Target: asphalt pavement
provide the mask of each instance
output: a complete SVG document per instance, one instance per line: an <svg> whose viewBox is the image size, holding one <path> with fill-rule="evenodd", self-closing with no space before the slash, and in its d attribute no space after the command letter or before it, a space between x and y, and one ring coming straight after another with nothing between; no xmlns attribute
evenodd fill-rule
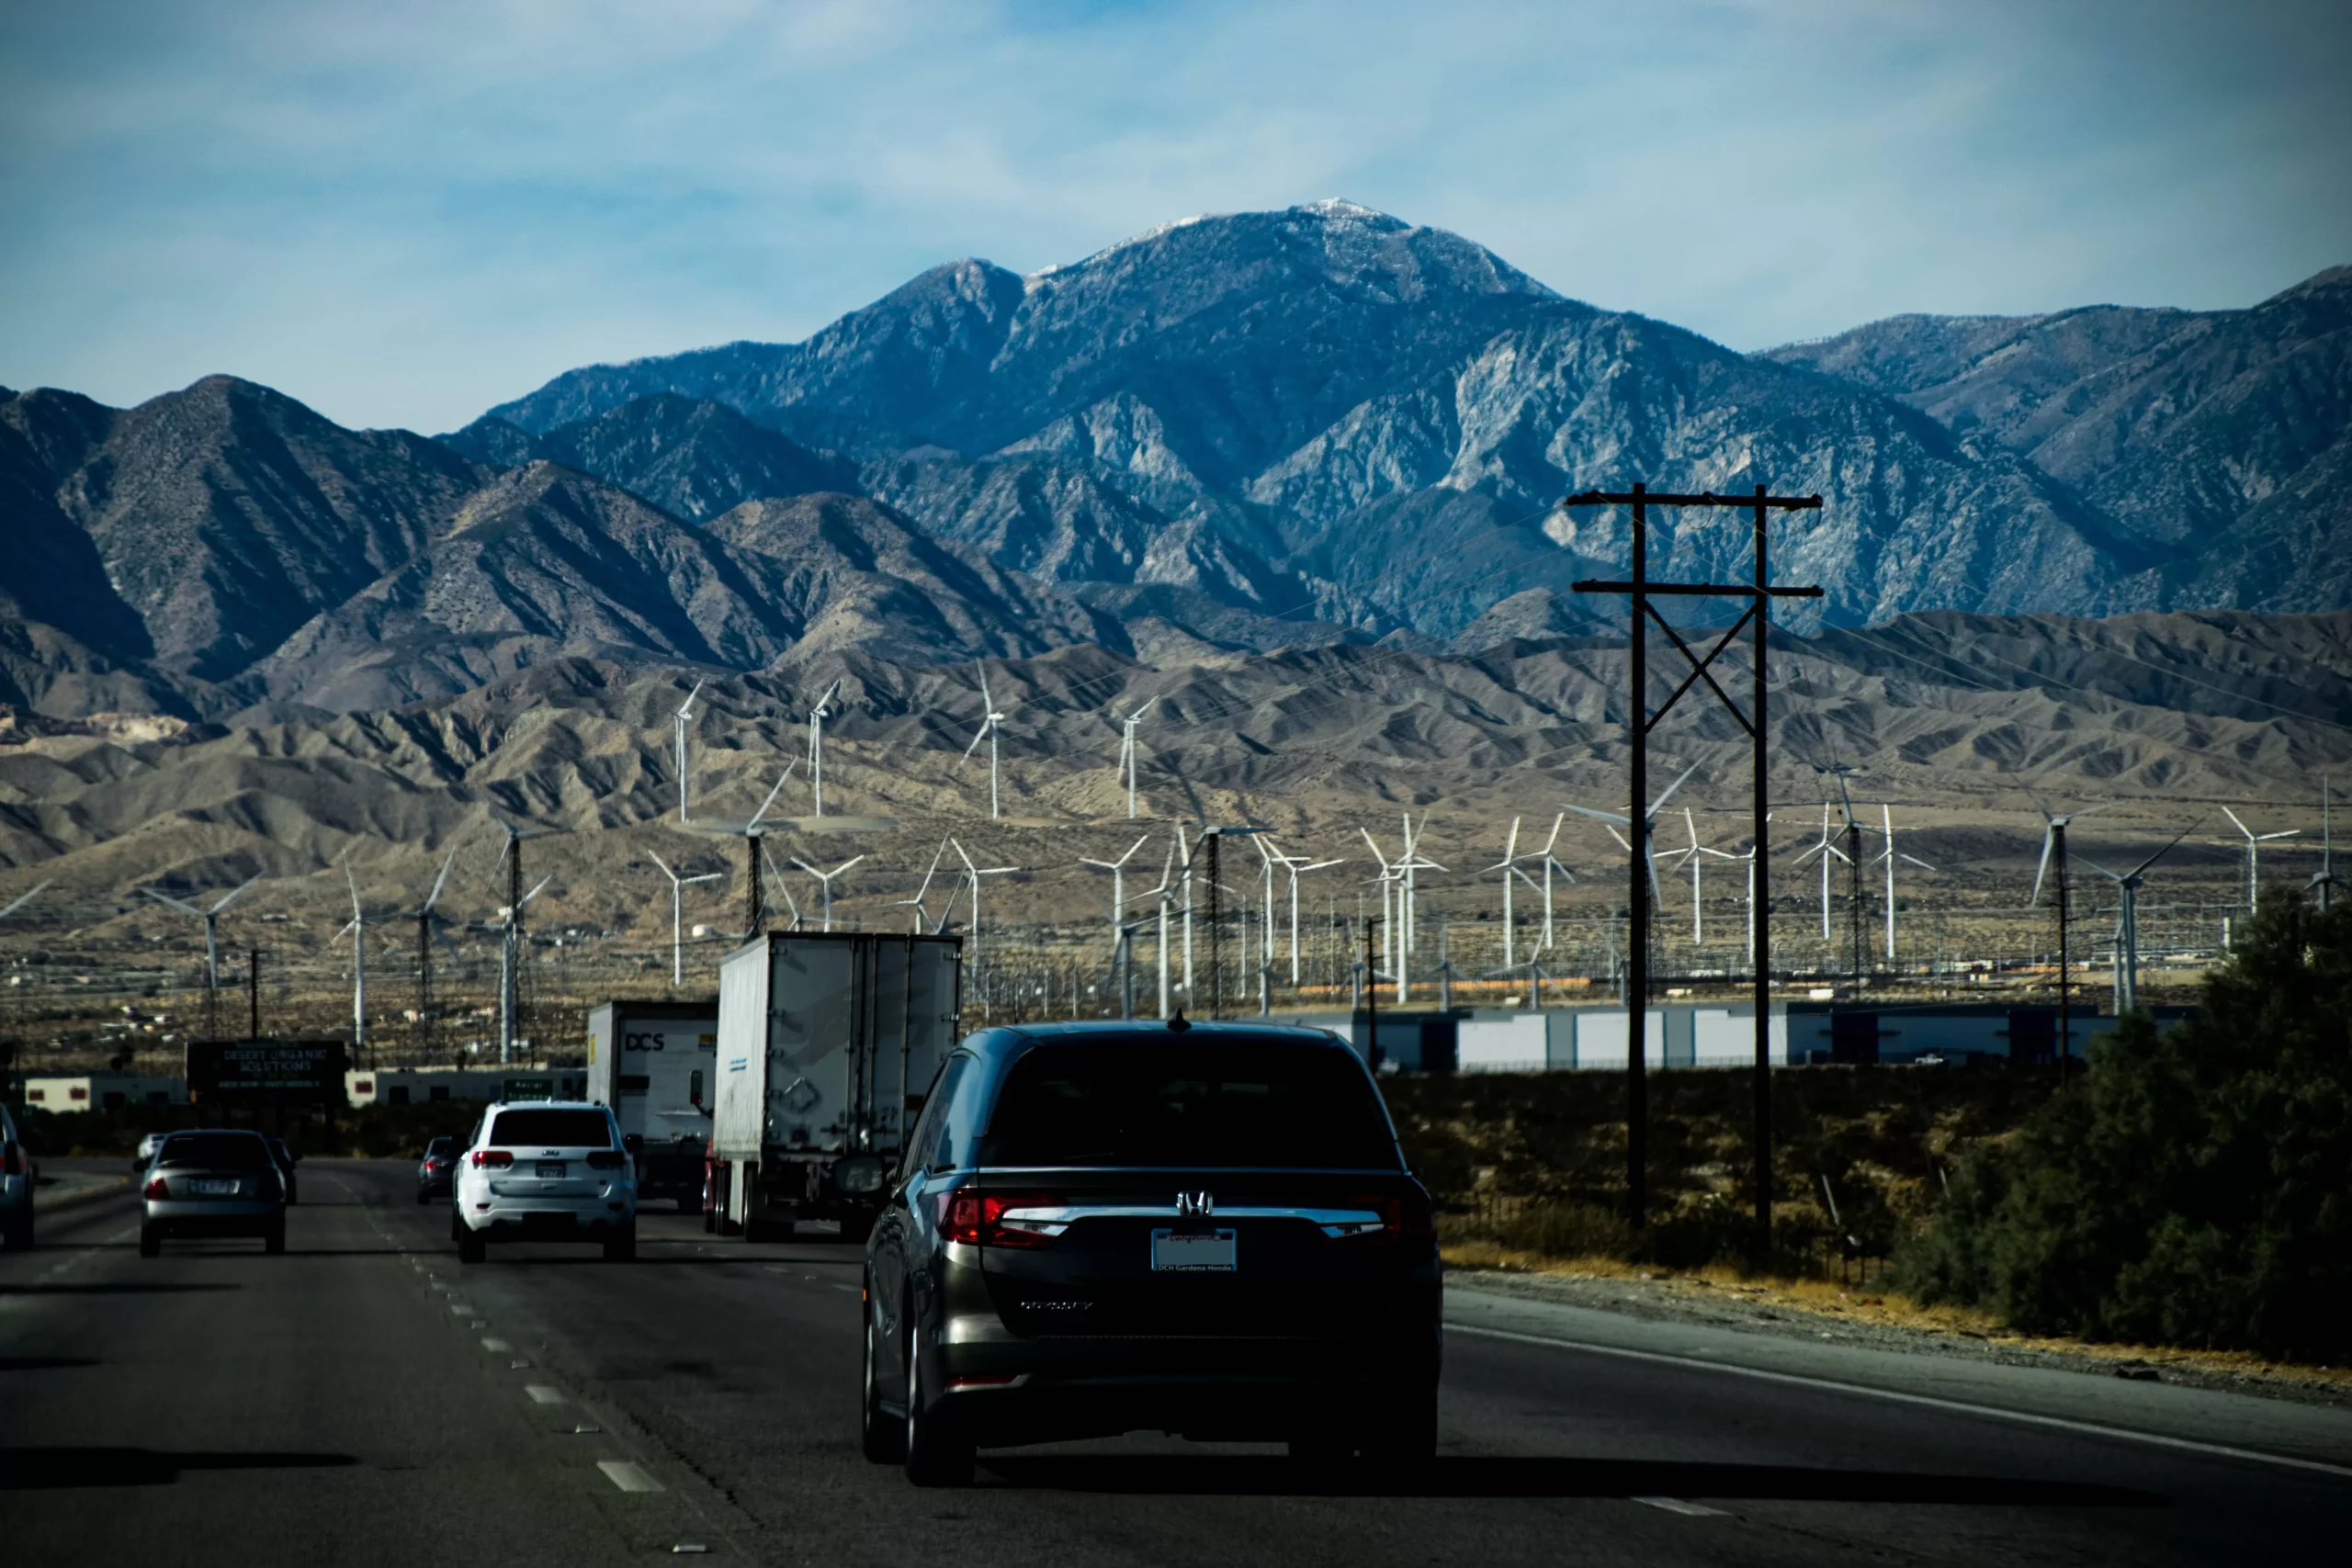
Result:
<svg viewBox="0 0 2352 1568"><path fill-rule="evenodd" d="M169 1244L159 1260L136 1256L136 1205L126 1193L96 1197L45 1216L37 1251L0 1255L0 1552L9 1563L612 1563L679 1554L790 1563L1463 1563L2223 1562L2335 1556L2352 1509L2352 1416L2056 1372L2024 1380L1723 1333L1713 1338L1464 1290L1452 1296L1439 1460L1425 1475L1373 1486L1306 1483L1276 1450L1145 1438L987 1454L973 1489L920 1493L856 1452L859 1255L831 1241L756 1246L707 1235L694 1217L647 1213L636 1264L606 1265L594 1248L512 1247L460 1269L443 1203L417 1206L406 1163L310 1162L281 1258L245 1242Z"/></svg>

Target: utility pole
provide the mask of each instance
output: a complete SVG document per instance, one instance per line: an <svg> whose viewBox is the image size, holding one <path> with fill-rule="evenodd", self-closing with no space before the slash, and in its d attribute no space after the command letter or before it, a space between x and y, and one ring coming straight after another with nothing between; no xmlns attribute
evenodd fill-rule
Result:
<svg viewBox="0 0 2352 1568"><path fill-rule="evenodd" d="M1863 923L1861 886L1862 832L1859 820L1852 816L1849 806L1847 827L1849 869L1849 921L1850 951L1849 970L1853 983L1859 988L1863 983Z"/></svg>
<svg viewBox="0 0 2352 1568"><path fill-rule="evenodd" d="M1820 509L1819 495L1775 497L1761 483L1747 497L1654 492L1637 482L1628 493L1586 491L1566 498L1561 507L1626 506L1632 516L1631 581L1576 581L1575 592L1629 595L1628 703L1630 816L1637 826L1648 823L1647 742L1650 733L1690 688L1702 680L1751 738L1753 751L1753 838L1761 877L1769 864L1769 791L1766 661L1770 601L1779 597L1821 597L1820 587L1774 585L1769 579L1767 539L1770 513ZM1750 511L1753 518L1754 573L1752 584L1655 583L1647 578L1647 509L1652 505ZM1631 857L1629 907L1632 918L1626 1002L1628 1012L1628 1218L1634 1227L1646 1221L1646 1012L1650 982L1652 915L1646 835ZM1759 1252L1770 1244L1771 1194L1770 917L1757 920L1754 951L1754 1199ZM1653 595L1744 599L1747 609L1702 658L1652 604ZM1654 713L1648 702L1646 623L1654 620L1690 667L1690 673ZM1743 712L1709 671L1713 661L1753 624L1752 688L1748 708Z"/></svg>
<svg viewBox="0 0 2352 1568"><path fill-rule="evenodd" d="M2064 821L2052 822L2051 832L2057 870L2057 896L2059 953L2057 1047L2059 1080L2063 1089L2067 1078L2071 1051L2069 931L2069 881Z"/></svg>
<svg viewBox="0 0 2352 1568"><path fill-rule="evenodd" d="M1366 1066L1376 1069L1380 1060L1376 1026L1378 985L1375 963L1375 943L1379 922L1378 917L1366 917L1364 920L1364 967L1366 983L1363 988L1367 1029L1366 1037Z"/></svg>
<svg viewBox="0 0 2352 1568"><path fill-rule="evenodd" d="M249 998L249 1040L257 1041L261 1038L260 1024L260 991L259 979L262 952L257 946L249 950L248 987Z"/></svg>
<svg viewBox="0 0 2352 1568"><path fill-rule="evenodd" d="M1220 862L1217 831L1210 829L1203 834L1207 854L1210 1004L1209 1018L1213 1021L1221 1018L1222 998L1221 950L1222 946Z"/></svg>

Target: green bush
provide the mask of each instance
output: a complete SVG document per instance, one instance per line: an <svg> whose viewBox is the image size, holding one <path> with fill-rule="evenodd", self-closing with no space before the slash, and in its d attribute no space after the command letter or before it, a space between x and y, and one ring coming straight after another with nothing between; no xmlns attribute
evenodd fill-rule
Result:
<svg viewBox="0 0 2352 1568"><path fill-rule="evenodd" d="M2233 960L2209 980L2199 1017L2161 1032L2143 1016L2128 1017L2095 1050L2079 1088L2044 1105L2008 1143L1981 1148L1963 1161L1930 1225L1898 1258L1898 1278L1923 1299L1983 1305L2025 1331L2261 1352L2296 1360L2352 1360L2352 906L2324 913L2283 897L2252 923Z"/></svg>

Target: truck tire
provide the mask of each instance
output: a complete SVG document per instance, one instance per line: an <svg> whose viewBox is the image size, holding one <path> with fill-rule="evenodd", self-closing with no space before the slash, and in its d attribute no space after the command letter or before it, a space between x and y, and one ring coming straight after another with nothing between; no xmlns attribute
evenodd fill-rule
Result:
<svg viewBox="0 0 2352 1568"><path fill-rule="evenodd" d="M910 1326L907 1342L906 1410L904 1424L904 1470L910 1483L919 1487L963 1487L972 1482L976 1462L975 1445L968 1432L946 1411L944 1399L931 1400L922 1376L918 1337Z"/></svg>
<svg viewBox="0 0 2352 1568"><path fill-rule="evenodd" d="M1362 1446L1364 1458L1373 1464L1393 1472L1424 1468L1434 1461L1437 1443L1437 1384L1433 1378L1426 1383L1397 1389L1368 1414Z"/></svg>
<svg viewBox="0 0 2352 1568"><path fill-rule="evenodd" d="M139 1251L141 1257L150 1258L160 1257L160 1235L151 1228L142 1226L140 1234Z"/></svg>

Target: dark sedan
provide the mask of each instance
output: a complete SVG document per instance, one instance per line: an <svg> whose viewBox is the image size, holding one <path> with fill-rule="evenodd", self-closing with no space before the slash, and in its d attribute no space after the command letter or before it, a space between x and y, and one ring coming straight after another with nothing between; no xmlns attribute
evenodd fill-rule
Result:
<svg viewBox="0 0 2352 1568"><path fill-rule="evenodd" d="M456 1139L447 1136L433 1139L421 1157L417 1171L417 1202L421 1205L430 1203L434 1199L452 1197L456 1168L459 1156Z"/></svg>
<svg viewBox="0 0 2352 1568"><path fill-rule="evenodd" d="M141 1188L142 1213L139 1245L141 1257L157 1257L164 1239L244 1236L262 1238L266 1253L278 1254L286 1249L285 1194L279 1169L263 1135L248 1130L173 1132L161 1145Z"/></svg>
<svg viewBox="0 0 2352 1568"><path fill-rule="evenodd" d="M1411 1463L1434 1452L1441 1343L1439 1268L1430 1201L1407 1168L1375 1086L1352 1050L1323 1031L1182 1023L1042 1025L986 1031L965 1041L943 1066L867 1247L864 1450L872 1461L902 1461L916 1484L958 1484L970 1477L977 1448L1161 1430L1201 1441L1283 1440L1304 1461Z"/></svg>

